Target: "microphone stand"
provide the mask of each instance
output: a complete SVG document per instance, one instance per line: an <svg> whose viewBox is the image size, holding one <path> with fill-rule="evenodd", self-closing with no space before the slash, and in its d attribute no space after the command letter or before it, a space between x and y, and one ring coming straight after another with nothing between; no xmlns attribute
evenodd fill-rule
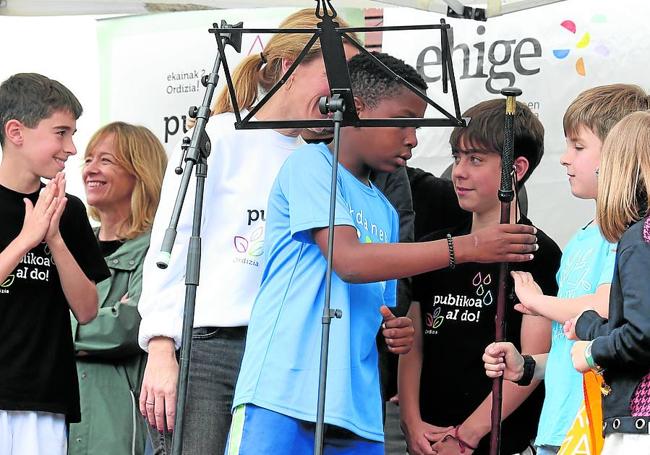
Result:
<svg viewBox="0 0 650 455"><path fill-rule="evenodd" d="M334 235L334 229L336 202L340 130L345 110L345 102L341 96L337 94L328 101L326 97L321 98L319 105L321 113L333 113L334 129L332 166L328 232L327 262L326 275L325 300L323 308L319 379L317 410L317 417L315 433L314 454L322 454L324 442L324 423L327 369L329 344L330 324L332 317L341 318L343 312L339 309L330 310Z"/></svg>
<svg viewBox="0 0 650 455"><path fill-rule="evenodd" d="M504 145L502 153L501 180L498 196L501 203L500 224L510 224L511 205L514 195L512 180L514 148L514 132L513 127L516 108L516 97L522 94L521 90L513 87L501 89L501 94L506 96L506 110L504 132ZM490 450L490 455L500 455L503 376L493 379L492 395ZM498 293L495 322L495 342L505 341L506 309L506 284L508 276L508 263L502 261L499 270Z"/></svg>
<svg viewBox="0 0 650 455"><path fill-rule="evenodd" d="M201 79L206 90L200 107L190 107L189 116L195 118L196 122L191 139L184 137L182 147L184 160L186 164L182 171L182 175L169 226L166 230L157 263L158 268L164 269L168 266L177 233L177 228L192 172L196 165L196 185L191 238L190 236L187 257L185 281L186 290L185 297L176 409L176 421L172 441L172 454L181 455L182 449L184 422L184 411L186 402L192 335L197 288L199 284L201 253L201 243L200 232L205 181L208 169L207 161L211 147L210 139L205 131L206 126L211 114L211 105L213 94L218 82L218 71L225 59L223 50L217 53L212 71ZM221 40L232 47L239 53L241 49L242 34L234 30L229 33L217 37L217 41ZM233 29L242 28L243 22L231 26L222 21L221 27L227 26ZM177 175L181 169L180 165L176 170Z"/></svg>

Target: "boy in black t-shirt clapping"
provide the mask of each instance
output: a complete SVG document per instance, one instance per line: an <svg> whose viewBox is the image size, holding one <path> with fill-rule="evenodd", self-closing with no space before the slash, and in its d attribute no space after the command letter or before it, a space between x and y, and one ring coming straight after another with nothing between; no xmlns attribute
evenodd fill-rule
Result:
<svg viewBox="0 0 650 455"><path fill-rule="evenodd" d="M3 153L0 169L0 307L0 404L0 454L33 453L64 454L66 450L66 422L79 422L79 395L71 333L69 309L82 324L91 321L97 313L97 294L95 284L109 275L88 221L83 203L78 199L65 193L65 177L62 172L67 159L77 152L72 140L82 108L76 97L62 84L40 74L15 74L0 85L0 143ZM44 189L40 178L51 179Z"/></svg>

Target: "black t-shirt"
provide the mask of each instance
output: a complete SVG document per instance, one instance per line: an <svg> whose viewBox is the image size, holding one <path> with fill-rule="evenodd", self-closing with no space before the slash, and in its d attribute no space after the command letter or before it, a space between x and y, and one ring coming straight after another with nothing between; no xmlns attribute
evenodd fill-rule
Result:
<svg viewBox="0 0 650 455"><path fill-rule="evenodd" d="M499 264L466 263L457 265L454 270L445 269L413 277L414 299L420 303L423 339L423 360L420 387L420 409L423 420L437 426L460 425L491 392L492 380L486 376L481 358L485 347L495 339L495 319L498 288ZM503 455L521 452L535 436L543 399L543 387L538 387L525 402L502 423L502 451ZM530 271L546 295L557 295L556 275L560 262L561 250L547 235L539 229L537 235L539 248L532 261L513 265L511 269ZM508 282L506 328L507 339L520 348L521 313L513 309L516 297L509 277ZM447 233L458 236L470 233L471 223L460 227L436 232L422 240L433 240L445 238ZM489 434L481 440L475 455L489 454ZM522 218L520 224L531 224L527 219Z"/></svg>
<svg viewBox="0 0 650 455"><path fill-rule="evenodd" d="M99 240L99 244L102 256L105 257L109 256L122 246L124 242L120 240L111 240L105 241Z"/></svg>
<svg viewBox="0 0 650 455"><path fill-rule="evenodd" d="M0 410L15 410L40 411L65 414L68 422L78 422L80 418L79 407L79 394L71 330L69 307L60 284L58 272L46 243L41 243L25 255L16 267L0 286ZM80 267L89 279L98 282L110 276L87 218L85 207L78 198L67 194L68 201L60 222L60 230L65 243ZM39 192L25 195L0 186L0 250L4 250L19 233L22 228L25 213L23 198L27 197L35 204Z"/></svg>
<svg viewBox="0 0 650 455"><path fill-rule="evenodd" d="M471 221L473 214L462 209L459 205L457 197L451 181L443 178L437 177L419 168L412 168L407 166L406 169L410 183L413 203L413 208L415 212L414 233L416 241L422 237L436 231L452 226L459 226Z"/></svg>

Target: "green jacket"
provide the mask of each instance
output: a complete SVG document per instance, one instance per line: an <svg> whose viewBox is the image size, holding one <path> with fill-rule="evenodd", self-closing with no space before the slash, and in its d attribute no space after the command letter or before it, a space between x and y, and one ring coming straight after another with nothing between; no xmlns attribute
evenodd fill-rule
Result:
<svg viewBox="0 0 650 455"><path fill-rule="evenodd" d="M105 258L112 277L97 284L99 307L97 318L88 324L80 326L73 316L72 324L75 352L84 354L77 356L77 371L79 380L81 407L81 422L70 426L68 454L113 455L143 454L147 429L138 408L138 397L147 357L138 344L138 334L140 319L137 307L142 288L142 275L144 259L150 242L150 233L145 233L132 240L128 240L113 253ZM128 303L119 303L124 294L128 294Z"/></svg>

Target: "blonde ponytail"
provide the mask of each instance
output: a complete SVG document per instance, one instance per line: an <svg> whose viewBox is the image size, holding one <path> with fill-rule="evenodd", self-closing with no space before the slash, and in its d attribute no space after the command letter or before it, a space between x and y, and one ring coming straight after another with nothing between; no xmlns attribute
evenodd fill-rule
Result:
<svg viewBox="0 0 650 455"><path fill-rule="evenodd" d="M262 58L260 54L256 53L248 56L243 59L236 68L232 75L233 83L236 95L237 103L240 110L250 108L256 100L258 93L260 67L262 66ZM234 110L227 87L223 87L217 97L212 107L211 114L215 115L226 112L233 112Z"/></svg>
<svg viewBox="0 0 650 455"><path fill-rule="evenodd" d="M250 109L257 99L259 87L267 92L282 76L283 60L293 61L298 57L313 35L306 33L277 33L272 36L264 47L263 52L245 57L233 71L232 77L239 109ZM314 8L300 10L289 16L280 24L279 28L315 28L321 19L316 17ZM212 108L212 115L234 111L227 87L224 87L217 96ZM318 39L312 46L302 62L306 63L320 55L321 49ZM341 27L347 27L348 23L338 16L337 20ZM348 33L357 40L358 39L355 33Z"/></svg>

